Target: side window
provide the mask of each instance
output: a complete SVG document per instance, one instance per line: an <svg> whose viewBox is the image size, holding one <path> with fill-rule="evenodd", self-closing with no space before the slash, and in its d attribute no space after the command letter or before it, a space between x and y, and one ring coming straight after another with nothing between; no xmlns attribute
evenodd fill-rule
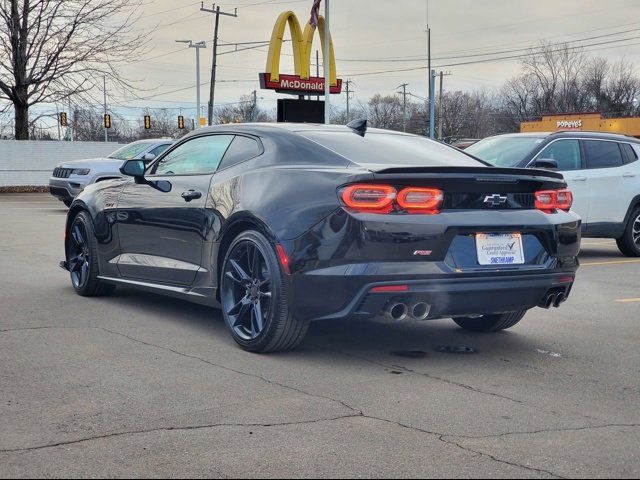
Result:
<svg viewBox="0 0 640 480"><path fill-rule="evenodd" d="M237 164L257 156L261 153L261 149L257 140L242 136L236 136L235 138L229 147L220 165L220 170Z"/></svg>
<svg viewBox="0 0 640 480"><path fill-rule="evenodd" d="M538 154L537 159L551 159L557 162L559 171L565 171L578 170L582 168L582 159L579 140L573 139L567 139L565 140L559 140L554 142L549 145Z"/></svg>
<svg viewBox="0 0 640 480"><path fill-rule="evenodd" d="M625 155L625 163L632 163L638 160L638 155L636 151L630 144L626 143L622 143L621 146Z"/></svg>
<svg viewBox="0 0 640 480"><path fill-rule="evenodd" d="M181 145L166 155L161 161L156 164L155 169L153 173L157 175L181 175L214 173L217 169L224 155L233 139L233 135L210 135L192 139Z"/></svg>
<svg viewBox="0 0 640 480"><path fill-rule="evenodd" d="M619 144L616 142L610 141L584 140L585 149L587 158L587 169L595 169L615 167L619 167L623 165L622 155Z"/></svg>
<svg viewBox="0 0 640 480"><path fill-rule="evenodd" d="M171 144L164 144L156 147L149 152L147 152L157 157L161 154L171 146Z"/></svg>

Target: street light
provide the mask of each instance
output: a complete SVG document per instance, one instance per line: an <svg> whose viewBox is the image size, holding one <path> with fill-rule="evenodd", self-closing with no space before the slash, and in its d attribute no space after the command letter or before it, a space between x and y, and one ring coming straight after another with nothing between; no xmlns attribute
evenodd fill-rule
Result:
<svg viewBox="0 0 640 480"><path fill-rule="evenodd" d="M196 74L197 86L196 84L197 92L197 113L198 119L196 129L200 126L201 110L200 106L201 102L200 93L200 48L206 48L206 42L202 41L195 44L192 40L176 40L176 43L180 43L187 44L189 48L196 48Z"/></svg>

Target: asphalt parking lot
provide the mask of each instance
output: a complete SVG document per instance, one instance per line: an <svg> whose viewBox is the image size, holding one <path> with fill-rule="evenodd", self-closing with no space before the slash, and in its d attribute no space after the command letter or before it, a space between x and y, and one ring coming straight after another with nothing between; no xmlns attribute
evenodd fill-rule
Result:
<svg viewBox="0 0 640 480"><path fill-rule="evenodd" d="M640 468L640 261L622 257L613 241L585 239L578 280L569 302L558 310L533 310L513 331L484 335L465 333L451 321L392 323L385 321L314 324L301 348L291 353L263 356L248 354L236 347L217 311L176 300L121 288L111 298L87 299L75 296L66 273L56 266L63 256L64 206L47 195L0 195L0 477L193 477L537 477L639 477ZM471 346L475 354L454 354L437 351L439 346Z"/></svg>

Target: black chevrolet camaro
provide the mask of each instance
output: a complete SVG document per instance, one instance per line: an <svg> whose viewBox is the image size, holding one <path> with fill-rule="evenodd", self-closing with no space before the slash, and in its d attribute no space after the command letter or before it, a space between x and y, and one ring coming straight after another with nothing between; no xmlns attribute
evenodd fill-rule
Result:
<svg viewBox="0 0 640 480"><path fill-rule="evenodd" d="M229 125L200 129L186 136L149 165L134 159L121 168L130 181L115 180L91 185L74 202L67 217L64 267L69 270L73 287L82 296L110 295L117 285L126 285L222 308L224 319L235 341L247 350L261 352L288 350L300 343L311 321L385 316L394 320L451 318L463 328L476 331L497 331L516 325L530 308L558 306L569 296L575 277L580 241L580 218L570 211L572 197L560 175L551 171L492 167L458 150L418 136L372 129L358 122L349 126L279 124Z"/></svg>

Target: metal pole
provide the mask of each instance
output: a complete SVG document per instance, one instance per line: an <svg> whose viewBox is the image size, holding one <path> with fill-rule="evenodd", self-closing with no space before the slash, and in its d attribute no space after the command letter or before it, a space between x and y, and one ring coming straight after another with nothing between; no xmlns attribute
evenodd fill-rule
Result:
<svg viewBox="0 0 640 480"><path fill-rule="evenodd" d="M406 89L408 85L406 83L401 85L397 88L402 88L403 90L402 94L403 96L403 131L406 132L407 124L407 94Z"/></svg>
<svg viewBox="0 0 640 480"><path fill-rule="evenodd" d="M346 93L347 97L346 106L346 120L348 124L350 120L350 83L351 83L348 79L346 82Z"/></svg>
<svg viewBox="0 0 640 480"><path fill-rule="evenodd" d="M68 126L70 141L72 142L74 141L73 136L72 109L71 99L69 97L69 107Z"/></svg>
<svg viewBox="0 0 640 480"><path fill-rule="evenodd" d="M210 127L213 123L214 100L215 98L215 88L217 69L217 58L218 36L219 27L220 11L220 6L217 6L216 10L215 19L215 23L213 45L213 54L212 69L210 91L210 97L208 107L208 123Z"/></svg>
<svg viewBox="0 0 640 480"><path fill-rule="evenodd" d="M320 59L319 54L319 50L316 50L316 73L317 73L316 77L319 78L320 76L320 65L319 63ZM320 99L320 95L318 95L316 99L317 99L318 102Z"/></svg>
<svg viewBox="0 0 640 480"><path fill-rule="evenodd" d="M217 56L218 38L220 15L228 16L237 18L237 8L233 14L221 11L220 6L216 6L214 2L212 9L204 8L204 3L203 1L200 10L207 13L211 13L215 15L215 20L213 44L213 52L212 67L210 89L210 93L208 105L208 123L211 127L213 123L215 91L217 68Z"/></svg>
<svg viewBox="0 0 640 480"><path fill-rule="evenodd" d="M429 94L430 102L430 107L429 112L430 118L429 123L430 121L429 134L431 139L435 139L435 103L433 100L435 96L435 80L436 72L432 70L430 74L430 96Z"/></svg>
<svg viewBox="0 0 640 480"><path fill-rule="evenodd" d="M104 113L105 117L103 118L103 122L105 138L105 143L109 142L108 141L108 130L106 127L105 119L108 112L107 103L106 79L106 76L103 76L104 98Z"/></svg>
<svg viewBox="0 0 640 480"><path fill-rule="evenodd" d="M331 52L330 48L331 44L330 15L330 0L325 0L325 39L324 64L325 90L325 124L330 124L330 105L331 83Z"/></svg>
<svg viewBox="0 0 640 480"><path fill-rule="evenodd" d="M432 80L431 57L431 34L429 25L427 25L427 40L428 46L427 44L428 52L428 75L429 79L428 84L429 93L428 100L429 112L431 112L433 101L432 92ZM431 134L432 128L431 124L429 129L430 133L430 138L434 138L434 134ZM431 113L430 114L431 119Z"/></svg>
<svg viewBox="0 0 640 480"><path fill-rule="evenodd" d="M439 94L438 113L438 139L442 141L443 127L443 79L444 73L442 70L440 73L440 90Z"/></svg>
<svg viewBox="0 0 640 480"><path fill-rule="evenodd" d="M197 105L198 123L197 121L198 128L200 127L201 109L200 83L200 57L199 50L201 49L196 46L196 68L197 90Z"/></svg>

